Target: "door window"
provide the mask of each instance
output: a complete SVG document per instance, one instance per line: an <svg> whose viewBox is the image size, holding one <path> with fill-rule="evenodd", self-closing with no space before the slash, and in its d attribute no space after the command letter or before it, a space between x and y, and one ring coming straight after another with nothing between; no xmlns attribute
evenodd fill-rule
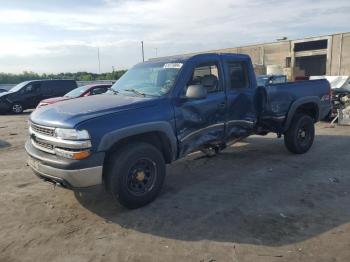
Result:
<svg viewBox="0 0 350 262"><path fill-rule="evenodd" d="M249 85L247 73L247 68L245 63L243 62L229 62L228 64L228 68L230 85L230 89L234 89L247 88L249 87Z"/></svg>
<svg viewBox="0 0 350 262"><path fill-rule="evenodd" d="M106 87L96 87L98 88L94 88L91 92L91 95L95 95L102 94L106 92Z"/></svg>
<svg viewBox="0 0 350 262"><path fill-rule="evenodd" d="M187 86L192 85L200 85L204 86L207 90L208 93L213 93L222 91L222 88L220 82L219 70L217 64L217 63L212 62L214 63L210 63L202 64L196 67L193 72L192 76Z"/></svg>
<svg viewBox="0 0 350 262"><path fill-rule="evenodd" d="M29 94L36 94L40 92L40 84L38 83L33 83L35 84L30 84L25 87L22 91L22 93Z"/></svg>
<svg viewBox="0 0 350 262"><path fill-rule="evenodd" d="M33 85L29 84L31 85L27 85L24 90L24 93L32 93L33 91Z"/></svg>

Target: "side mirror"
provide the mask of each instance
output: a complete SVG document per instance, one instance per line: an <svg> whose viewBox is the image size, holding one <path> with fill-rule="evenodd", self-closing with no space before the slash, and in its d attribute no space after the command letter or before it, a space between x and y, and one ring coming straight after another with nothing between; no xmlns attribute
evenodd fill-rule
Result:
<svg viewBox="0 0 350 262"><path fill-rule="evenodd" d="M205 99L207 96L207 89L201 85L189 85L186 92L186 98L193 99Z"/></svg>

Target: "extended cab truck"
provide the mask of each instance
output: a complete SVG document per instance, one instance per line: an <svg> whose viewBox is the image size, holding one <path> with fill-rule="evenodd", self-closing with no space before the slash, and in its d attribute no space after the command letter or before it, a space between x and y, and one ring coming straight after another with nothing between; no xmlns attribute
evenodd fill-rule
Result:
<svg viewBox="0 0 350 262"><path fill-rule="evenodd" d="M28 163L38 177L73 189L104 184L116 200L128 208L140 207L152 201L160 191L165 177L165 165L170 163L196 150L223 149L227 143L254 134L266 135L270 131L284 136L286 146L292 153L301 154L307 152L313 143L314 137L314 123L326 115L330 109L330 88L327 80L321 80L275 85L257 88L255 76L250 58L246 55L230 54L201 54L192 56L164 58L139 64L132 68L115 83L107 94L65 101L36 110L30 116L30 137L25 145L29 158Z"/></svg>

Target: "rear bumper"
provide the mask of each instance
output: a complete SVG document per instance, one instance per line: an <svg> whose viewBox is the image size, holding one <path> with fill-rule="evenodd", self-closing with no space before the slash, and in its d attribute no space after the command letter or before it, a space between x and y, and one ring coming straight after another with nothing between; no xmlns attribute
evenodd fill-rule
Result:
<svg viewBox="0 0 350 262"><path fill-rule="evenodd" d="M27 163L36 175L43 180L59 184L64 187L72 189L89 187L102 184L103 162L103 155L92 156L84 160L76 161L71 161L73 160L59 158L50 154L42 152L33 147L30 141L27 141L25 148L29 156Z"/></svg>

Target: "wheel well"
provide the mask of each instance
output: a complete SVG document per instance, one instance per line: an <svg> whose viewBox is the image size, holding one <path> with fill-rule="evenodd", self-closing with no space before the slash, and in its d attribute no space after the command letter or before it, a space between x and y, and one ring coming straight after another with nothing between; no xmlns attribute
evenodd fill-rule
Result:
<svg viewBox="0 0 350 262"><path fill-rule="evenodd" d="M117 151L120 148L130 143L135 142L141 142L148 143L156 147L163 155L164 159L166 163L171 163L171 162L173 158L173 154L171 144L169 140L165 134L162 132L157 131L153 132L149 132L135 135L125 138L122 139L115 143L108 151L106 155L107 158L110 153Z"/></svg>
<svg viewBox="0 0 350 262"><path fill-rule="evenodd" d="M303 104L297 108L296 113L302 113L308 115L314 119L314 122L317 122L319 117L319 112L317 104L313 103L306 103L304 104Z"/></svg>

